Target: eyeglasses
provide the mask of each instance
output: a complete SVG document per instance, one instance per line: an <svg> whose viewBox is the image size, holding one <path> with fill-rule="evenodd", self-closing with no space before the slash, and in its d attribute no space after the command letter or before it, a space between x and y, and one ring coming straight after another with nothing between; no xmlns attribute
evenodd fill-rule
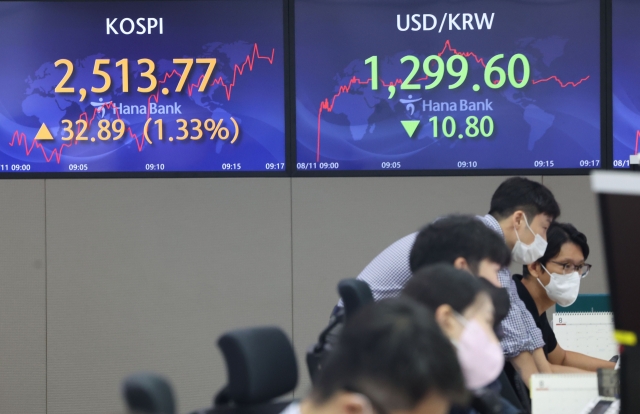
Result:
<svg viewBox="0 0 640 414"><path fill-rule="evenodd" d="M563 270L563 274L570 274L574 272L578 272L582 278L586 277L591 269L592 265L586 263L578 265L575 265L571 263L562 263L554 261L550 261L557 265L562 266Z"/></svg>

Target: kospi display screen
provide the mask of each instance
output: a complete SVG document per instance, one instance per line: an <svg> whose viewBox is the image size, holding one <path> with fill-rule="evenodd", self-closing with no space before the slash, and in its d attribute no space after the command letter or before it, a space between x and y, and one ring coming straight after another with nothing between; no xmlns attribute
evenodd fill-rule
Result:
<svg viewBox="0 0 640 414"><path fill-rule="evenodd" d="M640 15L640 2L632 0L613 0L612 5L612 58L613 114L613 168L629 168L630 155L638 154L638 143L640 136L640 29L635 19Z"/></svg>
<svg viewBox="0 0 640 414"><path fill-rule="evenodd" d="M263 172L285 170L284 41L282 0L211 0L207 1L0 2L0 173L55 173L220 172Z"/></svg>
<svg viewBox="0 0 640 414"><path fill-rule="evenodd" d="M375 1L353 0L295 0L296 171L344 170L359 171L394 170L463 170L599 168L601 164L600 33L600 0L438 0L429 1L397 0Z"/></svg>

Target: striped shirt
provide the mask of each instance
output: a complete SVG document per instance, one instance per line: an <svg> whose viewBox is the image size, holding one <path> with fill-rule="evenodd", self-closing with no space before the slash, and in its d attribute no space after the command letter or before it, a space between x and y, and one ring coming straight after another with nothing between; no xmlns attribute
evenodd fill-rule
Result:
<svg viewBox="0 0 640 414"><path fill-rule="evenodd" d="M498 273L498 278L502 286L508 290L510 299L511 306L508 314L501 324L504 334L501 343L504 353L507 358L511 358L516 356L525 351L531 352L538 348L542 348L545 344L540 330L536 325L531 315L528 311L524 303L520 298L514 281L508 268L503 268ZM504 238L504 234L497 220L492 216L488 214L480 218L486 226L493 230Z"/></svg>
<svg viewBox="0 0 640 414"><path fill-rule="evenodd" d="M409 258L411 250L417 236L418 232L414 232L398 240L389 246L374 258L362 271L356 279L366 282L370 287L375 301L387 298L398 297L412 275L409 263ZM338 304L339 308L343 306L341 299Z"/></svg>
<svg viewBox="0 0 640 414"><path fill-rule="evenodd" d="M410 253L418 233L414 232L400 239L389 246L374 258L356 278L365 282L370 286L374 300L399 296L402 290L412 275L409 264ZM505 268L498 271L498 277L502 286L508 290L511 306L508 314L501 324L504 335L500 343L507 358L512 358L525 351L530 352L545 345L540 331L528 310L518 295L517 289L509 270ZM504 237L501 227L494 216L488 215L477 217L488 227ZM342 300L337 305L343 307Z"/></svg>

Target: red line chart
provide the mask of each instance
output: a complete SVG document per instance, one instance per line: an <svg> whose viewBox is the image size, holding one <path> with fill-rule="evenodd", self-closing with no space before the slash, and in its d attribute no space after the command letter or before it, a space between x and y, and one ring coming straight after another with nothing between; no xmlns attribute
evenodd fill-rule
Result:
<svg viewBox="0 0 640 414"><path fill-rule="evenodd" d="M253 45L252 52L245 59L242 64L234 64L232 80L227 84L222 77L215 78L209 86L219 85L224 87L227 100L231 100L232 91L236 84L238 77L243 75L247 66L252 72L257 59L267 60L269 64L273 64L276 49L272 49L270 55L260 55L258 44ZM55 159L58 164L61 162L62 153L64 149L78 144L78 141L63 143L58 147L48 151L40 142L34 139L29 143L25 133L16 130L13 134L9 146L24 146L26 155L29 156L34 149L40 149L46 162L50 162ZM161 80L158 80L158 86L156 92L150 95L147 100L147 119L150 117L149 108L152 100L159 104L161 86L174 76L181 77L181 73L174 70L163 75ZM84 119L88 124L88 129L101 110L105 110L115 108L116 118L121 119L119 111L114 103L108 102L99 108L95 108L90 119L87 112L81 113L78 119ZM131 127L127 127L127 132L131 138L135 140L138 151L141 152L145 144L144 137L133 132ZM192 96L194 88L200 87L204 75L201 75L196 83L188 84L187 89L188 96ZM80 127L77 128L79 133Z"/></svg>

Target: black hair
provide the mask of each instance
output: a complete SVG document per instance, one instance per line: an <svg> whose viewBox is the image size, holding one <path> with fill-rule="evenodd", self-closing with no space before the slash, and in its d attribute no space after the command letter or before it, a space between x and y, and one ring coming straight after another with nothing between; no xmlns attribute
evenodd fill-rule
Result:
<svg viewBox="0 0 640 414"><path fill-rule="evenodd" d="M552 222L547 232L547 240L548 244L544 254L544 255L536 261L546 267L547 263L552 259L558 255L562 247L566 243L572 243L578 246L581 250L585 260L588 258L590 251L586 236L575 228L572 224L566 223ZM529 272L527 266L523 266L523 271L525 276L529 276Z"/></svg>
<svg viewBox="0 0 640 414"><path fill-rule="evenodd" d="M457 258L464 257L475 275L478 271L478 265L482 260L487 259L498 264L502 267L506 267L510 264L511 253L500 235L489 228L481 221L474 216L452 215L438 220L424 227L418 234L410 253L410 268L412 273L425 266L442 262L453 264Z"/></svg>
<svg viewBox="0 0 640 414"><path fill-rule="evenodd" d="M560 214L560 208L551 191L543 185L537 182L521 177L513 177L504 181L497 189L492 196L489 214L499 220L508 217L520 209L525 212L529 221L533 220L536 215L545 214L555 220Z"/></svg>
<svg viewBox="0 0 640 414"><path fill-rule="evenodd" d="M480 279L463 270L457 269L449 264L441 263L421 268L415 272L402 291L402 295L409 297L421 303L434 312L443 304L448 304L457 312L461 314L476 301L478 294L485 291Z"/></svg>
<svg viewBox="0 0 640 414"><path fill-rule="evenodd" d="M371 399L374 406L380 406L388 411L413 409L432 392L437 392L455 403L464 403L467 396L459 362L451 343L438 327L432 312L410 298L395 298L383 300L367 306L347 321L335 347L329 355L310 396L316 404L323 404L340 391L359 392Z"/></svg>

